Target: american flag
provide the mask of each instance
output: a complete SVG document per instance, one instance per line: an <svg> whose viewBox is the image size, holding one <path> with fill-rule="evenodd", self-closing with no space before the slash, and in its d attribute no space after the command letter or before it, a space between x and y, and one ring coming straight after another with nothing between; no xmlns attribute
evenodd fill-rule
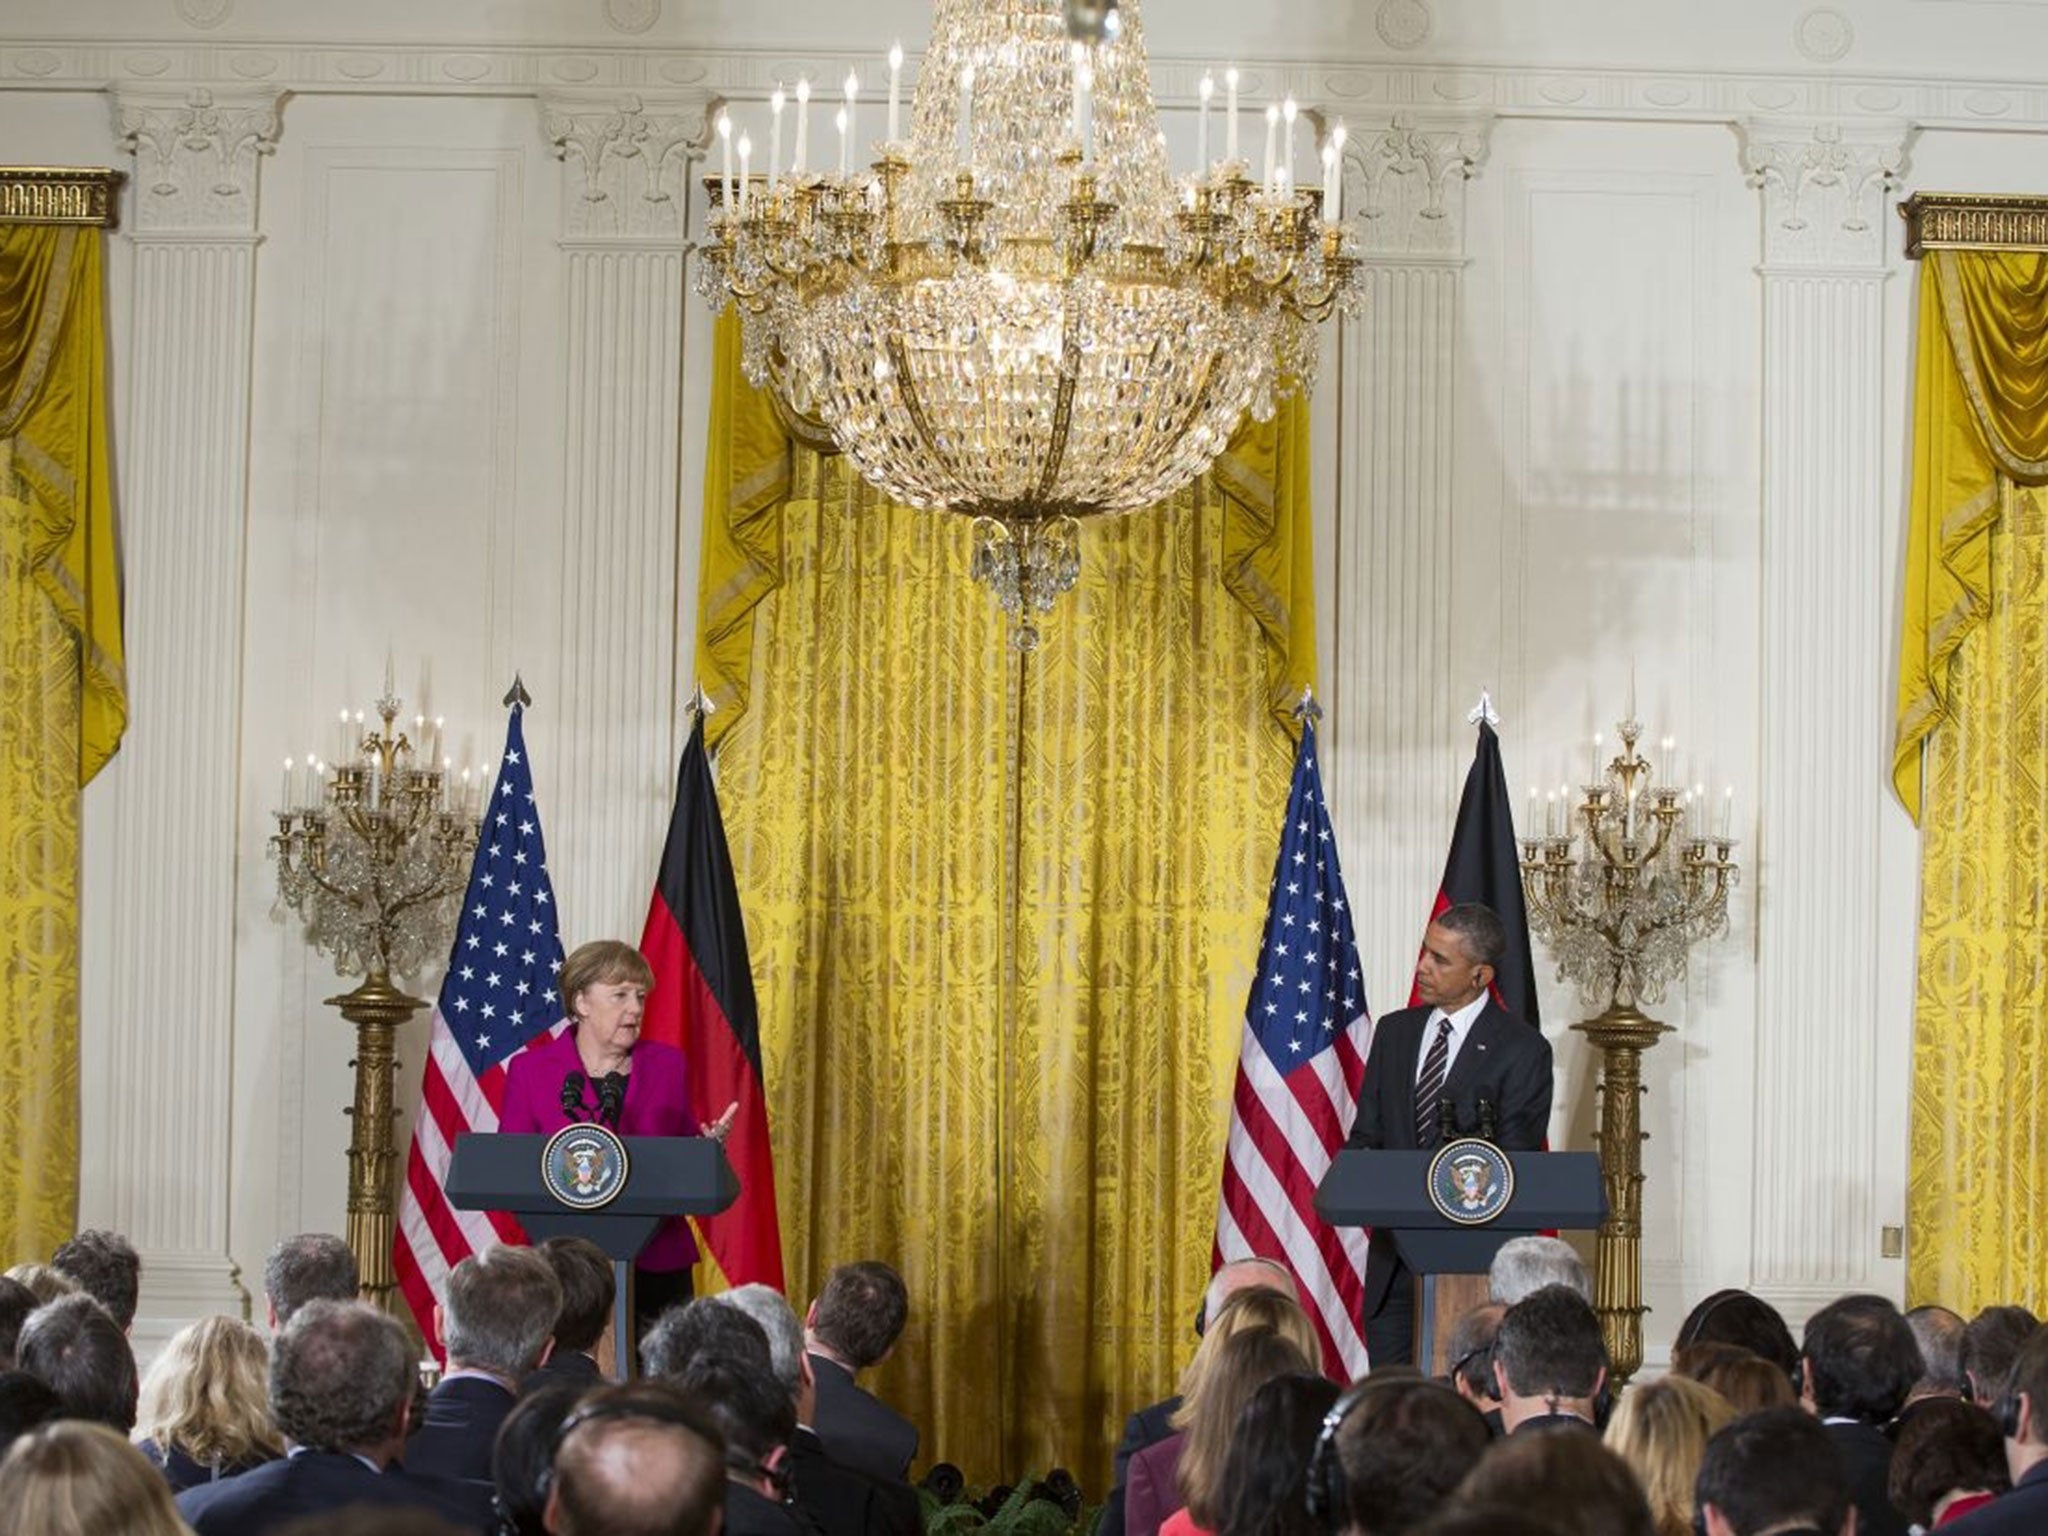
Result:
<svg viewBox="0 0 2048 1536"><path fill-rule="evenodd" d="M518 1225L500 1214L456 1210L445 1199L444 1186L454 1140L463 1133L496 1131L509 1058L552 1034L563 1021L555 986L563 955L519 706L512 706L502 763L482 820L473 866L443 986L438 997L394 1243L396 1277L425 1336L432 1339L432 1307L444 1292L447 1273L463 1258L497 1240L520 1241Z"/></svg>
<svg viewBox="0 0 2048 1536"><path fill-rule="evenodd" d="M1214 1267L1253 1255L1275 1260L1290 1268L1322 1340L1326 1372L1342 1380L1356 1379L1368 1365L1360 1322L1367 1248L1363 1231L1326 1226L1313 1209L1314 1194L1352 1123L1371 1029L1358 954L1318 767L1312 720L1305 717L1256 974L1248 999L1212 1259Z"/></svg>

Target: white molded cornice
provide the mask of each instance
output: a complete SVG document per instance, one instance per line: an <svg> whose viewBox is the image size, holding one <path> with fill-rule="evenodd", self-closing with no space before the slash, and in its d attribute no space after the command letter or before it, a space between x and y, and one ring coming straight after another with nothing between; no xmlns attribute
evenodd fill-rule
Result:
<svg viewBox="0 0 2048 1536"><path fill-rule="evenodd" d="M1740 125L1743 166L1750 184L1762 192L1764 219L1764 263L1767 268L1884 269L1891 230L1886 219L1888 194L1901 178L1915 129L1901 123L1853 127L1834 122L1800 124L1747 121Z"/></svg>
<svg viewBox="0 0 2048 1536"><path fill-rule="evenodd" d="M114 97L115 130L121 145L137 158L133 231L139 235L180 233L254 236L260 158L273 151L280 131L281 92L274 90L215 90L201 87L182 92L118 91Z"/></svg>
<svg viewBox="0 0 2048 1536"><path fill-rule="evenodd" d="M548 92L540 97L543 131L567 169L567 193L563 214L565 239L576 241L615 239L685 239L689 166L701 156L710 136L710 108L714 98L701 92L649 101L631 93L606 97L585 93Z"/></svg>

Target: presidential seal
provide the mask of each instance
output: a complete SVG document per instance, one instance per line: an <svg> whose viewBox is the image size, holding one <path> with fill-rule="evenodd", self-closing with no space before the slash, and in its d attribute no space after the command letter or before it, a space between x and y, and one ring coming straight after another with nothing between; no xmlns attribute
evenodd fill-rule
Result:
<svg viewBox="0 0 2048 1536"><path fill-rule="evenodd" d="M542 1151L542 1178L545 1188L559 1203L577 1210L594 1210L607 1204L623 1192L629 1169L626 1147L619 1136L603 1125L578 1123L566 1126L551 1137Z"/></svg>
<svg viewBox="0 0 2048 1536"><path fill-rule="evenodd" d="M1444 1219L1460 1225L1481 1225L1496 1219L1506 1208L1513 1194L1514 1176L1512 1165L1499 1147L1479 1138L1463 1138L1446 1144L1433 1158L1427 1176L1428 1193L1433 1206Z"/></svg>

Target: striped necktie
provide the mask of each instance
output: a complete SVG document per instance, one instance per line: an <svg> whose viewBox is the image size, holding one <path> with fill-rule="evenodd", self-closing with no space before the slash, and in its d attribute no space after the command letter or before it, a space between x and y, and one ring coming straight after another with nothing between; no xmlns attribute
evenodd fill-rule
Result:
<svg viewBox="0 0 2048 1536"><path fill-rule="evenodd" d="M1440 1140L1439 1107L1447 1075L1451 1026L1450 1018L1446 1016L1440 1020L1417 1081L1415 1098L1417 1146L1425 1149L1437 1146Z"/></svg>

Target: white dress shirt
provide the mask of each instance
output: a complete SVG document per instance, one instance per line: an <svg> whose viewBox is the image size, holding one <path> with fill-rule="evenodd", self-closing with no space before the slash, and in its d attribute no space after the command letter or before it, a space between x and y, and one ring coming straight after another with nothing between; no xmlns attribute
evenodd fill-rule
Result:
<svg viewBox="0 0 2048 1536"><path fill-rule="evenodd" d="M1415 1077L1418 1084L1439 1024L1445 1018L1450 1019L1451 1029L1447 1042L1446 1081L1462 1046L1489 1000L1489 994L1484 992L1453 1014L1439 1008L1433 1009L1425 1025L1417 1058Z"/></svg>

